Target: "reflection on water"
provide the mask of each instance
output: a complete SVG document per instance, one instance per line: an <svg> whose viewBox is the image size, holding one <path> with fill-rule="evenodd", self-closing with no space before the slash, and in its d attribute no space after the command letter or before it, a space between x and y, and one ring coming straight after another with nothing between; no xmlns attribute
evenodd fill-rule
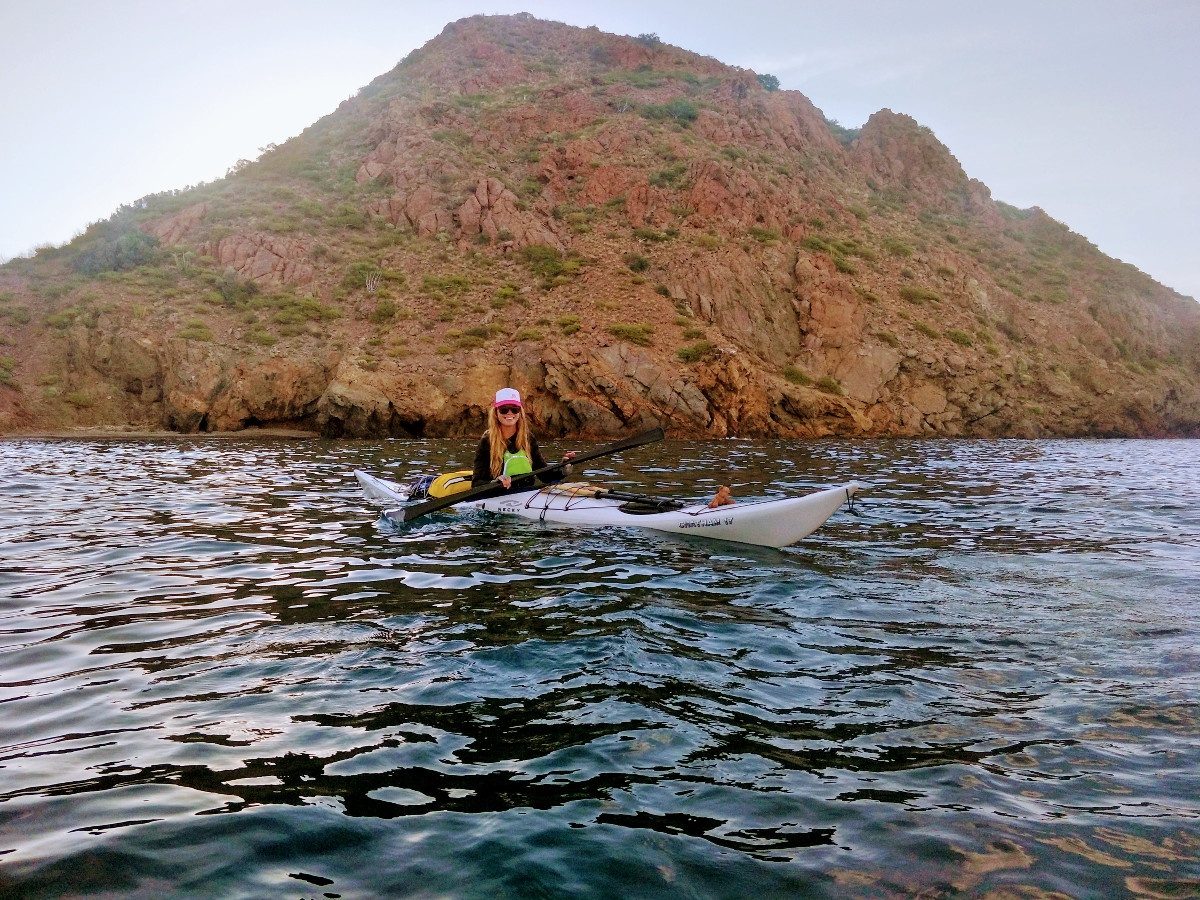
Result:
<svg viewBox="0 0 1200 900"><path fill-rule="evenodd" d="M854 514L844 510L804 543L779 552L622 529L581 530L450 514L391 528L359 494L350 472L362 467L393 476L465 466L473 448L462 442L175 441L5 442L0 451L0 896L204 894L214 896L892 896L930 894L1184 897L1200 895L1200 607L1200 446L1187 442L667 442L596 462L588 474L627 487L699 498L730 482L738 498L791 494L856 478L876 485Z"/></svg>

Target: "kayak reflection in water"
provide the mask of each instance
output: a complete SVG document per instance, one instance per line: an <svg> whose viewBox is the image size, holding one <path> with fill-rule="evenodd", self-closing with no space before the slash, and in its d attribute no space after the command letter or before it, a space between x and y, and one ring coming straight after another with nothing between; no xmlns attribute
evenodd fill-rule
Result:
<svg viewBox="0 0 1200 900"><path fill-rule="evenodd" d="M511 388L503 388L496 393L493 405L488 412L488 428L478 446L473 466L472 487L477 487L498 479L507 491L516 479L519 485L523 477L546 466L537 443L528 426L519 391ZM546 483L555 483L571 472L569 462L576 452L568 452L562 458L563 466L561 470L543 474L540 480Z"/></svg>
<svg viewBox="0 0 1200 900"><path fill-rule="evenodd" d="M731 489L727 486L719 486L715 495L709 503L707 508L715 508L727 505L731 505L735 503L731 495Z"/></svg>

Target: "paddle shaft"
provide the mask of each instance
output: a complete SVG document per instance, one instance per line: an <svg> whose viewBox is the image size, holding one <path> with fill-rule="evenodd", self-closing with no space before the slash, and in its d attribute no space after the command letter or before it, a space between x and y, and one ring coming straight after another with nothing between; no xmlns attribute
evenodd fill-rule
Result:
<svg viewBox="0 0 1200 900"><path fill-rule="evenodd" d="M466 491L385 512L388 517L406 522L457 504L502 495L512 491L504 488L497 480ZM664 436L663 430L657 427L622 440L590 451L579 452L570 460L571 464L581 463L661 440ZM520 477L521 482L562 468L568 463L560 462L540 468ZM527 486L516 490L528 490Z"/></svg>

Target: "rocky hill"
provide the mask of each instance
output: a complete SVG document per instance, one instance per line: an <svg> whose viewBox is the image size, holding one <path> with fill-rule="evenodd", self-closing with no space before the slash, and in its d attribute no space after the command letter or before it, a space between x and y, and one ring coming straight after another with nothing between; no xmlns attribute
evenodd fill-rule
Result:
<svg viewBox="0 0 1200 900"><path fill-rule="evenodd" d="M1200 435L1200 306L1108 256L1045 214L995 202L929 130L903 115L881 110L857 132L839 128L799 93L775 90L774 80L663 44L655 36L625 37L520 16L460 20L300 135L211 184L141 199L69 243L0 266L0 433L122 425L192 432L267 426L316 430L330 436L477 435L492 391L506 384L523 390L543 434L602 437L659 422L676 436L967 435Z"/></svg>

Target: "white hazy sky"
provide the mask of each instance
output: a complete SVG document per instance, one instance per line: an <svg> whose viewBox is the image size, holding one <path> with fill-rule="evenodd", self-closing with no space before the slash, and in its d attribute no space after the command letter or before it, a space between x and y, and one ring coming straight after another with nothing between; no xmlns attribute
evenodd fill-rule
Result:
<svg viewBox="0 0 1200 900"><path fill-rule="evenodd" d="M856 127L880 107L906 113L932 129L972 176L989 185L995 198L1022 208L1037 205L1106 251L1186 294L1200 296L1200 0L548 0L418 0L27 0L0 0L0 260L69 240L86 226L143 195L220 178L232 164L297 134L459 17L518 12L622 34L653 32L669 43L780 79L782 88L801 91L831 119Z"/></svg>

